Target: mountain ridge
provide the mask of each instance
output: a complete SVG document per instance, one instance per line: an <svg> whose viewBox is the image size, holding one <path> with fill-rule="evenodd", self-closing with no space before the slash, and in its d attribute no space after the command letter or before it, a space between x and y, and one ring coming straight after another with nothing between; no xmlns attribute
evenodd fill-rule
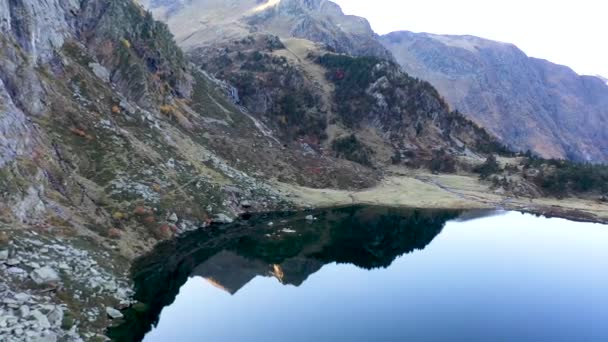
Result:
<svg viewBox="0 0 608 342"><path fill-rule="evenodd" d="M530 149L545 157L562 158L584 161L606 162L607 158L606 136L600 128L608 119L608 89L593 77L578 75L570 68L527 56L514 45L468 36L446 36L400 31L383 36L383 43L390 49L407 72L417 77L430 81L446 98L452 107L461 110L515 149L524 150Z"/></svg>

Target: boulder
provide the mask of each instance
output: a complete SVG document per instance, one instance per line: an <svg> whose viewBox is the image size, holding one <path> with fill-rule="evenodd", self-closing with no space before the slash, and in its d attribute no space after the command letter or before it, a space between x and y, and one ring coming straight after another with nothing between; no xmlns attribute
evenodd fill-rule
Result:
<svg viewBox="0 0 608 342"><path fill-rule="evenodd" d="M36 284L41 285L58 282L60 278L57 272L53 269L47 266L33 270L30 274L30 277Z"/></svg>
<svg viewBox="0 0 608 342"><path fill-rule="evenodd" d="M95 75L103 81L107 83L110 82L110 74L108 70L105 67L98 63L89 63L89 66Z"/></svg>
<svg viewBox="0 0 608 342"><path fill-rule="evenodd" d="M233 222L233 219L227 216L226 214L220 213L221 214L217 214L212 218L212 222L214 223L223 224L228 224Z"/></svg>
<svg viewBox="0 0 608 342"><path fill-rule="evenodd" d="M20 264L22 262L19 259L15 258L10 258L12 259L8 259L5 263L9 266L16 266Z"/></svg>
<svg viewBox="0 0 608 342"><path fill-rule="evenodd" d="M33 310L30 315L31 315L38 324L38 326L42 328L43 329L47 329L51 328L50 322L48 321L47 316L38 310Z"/></svg>
<svg viewBox="0 0 608 342"><path fill-rule="evenodd" d="M178 217L176 213L172 213L168 219L169 222L173 223L177 223L179 221Z"/></svg>
<svg viewBox="0 0 608 342"><path fill-rule="evenodd" d="M119 319L124 317L122 313L118 310L111 307L107 307L106 310L107 315L112 319Z"/></svg>

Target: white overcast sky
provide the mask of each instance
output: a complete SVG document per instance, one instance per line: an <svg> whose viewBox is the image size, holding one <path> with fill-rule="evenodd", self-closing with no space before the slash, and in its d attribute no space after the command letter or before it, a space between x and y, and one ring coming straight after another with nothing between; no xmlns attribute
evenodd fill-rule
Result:
<svg viewBox="0 0 608 342"><path fill-rule="evenodd" d="M598 74L608 77L608 0L420 0L332 0L340 5L347 14L353 14L367 18L376 32L380 34L401 30L442 34L468 34L515 44L530 56L546 59L559 64L567 65L582 74Z"/></svg>

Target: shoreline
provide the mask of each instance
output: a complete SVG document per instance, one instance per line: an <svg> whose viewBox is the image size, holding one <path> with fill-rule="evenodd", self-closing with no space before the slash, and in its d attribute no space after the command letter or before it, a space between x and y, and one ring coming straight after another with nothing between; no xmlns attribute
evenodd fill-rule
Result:
<svg viewBox="0 0 608 342"><path fill-rule="evenodd" d="M73 236L51 229L33 226L13 225L0 225L0 234L6 238L0 241L0 252L7 251L6 258L0 261L0 302L12 303L27 296L30 311L37 310L54 319L50 327L41 331L69 341L80 341L81 337L87 339L101 338L105 328L120 322L120 310L132 305L133 284L130 272L134 261L148 253L162 241L126 256L119 247L91 234L80 233ZM374 187L356 191L308 188L277 182L272 183L273 188L286 200L292 203L294 211L316 210L357 205L380 206L421 209L472 210L506 210L588 223L608 224L608 205L587 199L569 198L564 199L511 197L497 192L471 175L434 175L414 170L404 174L394 174L387 177ZM32 273L47 265L59 274L59 280L41 285L32 283ZM20 325L18 332L31 333L27 325ZM78 298L93 298L85 303ZM47 244L53 248L36 248ZM46 321L41 318L41 324L46 325ZM250 214L264 213L256 211Z"/></svg>

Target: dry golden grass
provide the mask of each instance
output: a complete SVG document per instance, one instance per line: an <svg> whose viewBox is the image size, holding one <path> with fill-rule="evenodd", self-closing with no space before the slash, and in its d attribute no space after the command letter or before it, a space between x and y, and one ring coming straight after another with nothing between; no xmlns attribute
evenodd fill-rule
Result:
<svg viewBox="0 0 608 342"><path fill-rule="evenodd" d="M512 210L519 210L543 213L567 214L574 218L578 217L602 221L608 220L608 205L594 200L575 198L568 198L560 200L552 198L545 198L535 199L519 197L511 197L498 193L490 188L488 184L480 182L475 175L435 175L423 170L407 170L403 169L387 177L379 184L372 188L359 191L350 191L330 189L313 189L280 183L276 184L277 188L288 195L296 204L301 206L328 207L358 204L430 208L463 209L502 208Z"/></svg>

